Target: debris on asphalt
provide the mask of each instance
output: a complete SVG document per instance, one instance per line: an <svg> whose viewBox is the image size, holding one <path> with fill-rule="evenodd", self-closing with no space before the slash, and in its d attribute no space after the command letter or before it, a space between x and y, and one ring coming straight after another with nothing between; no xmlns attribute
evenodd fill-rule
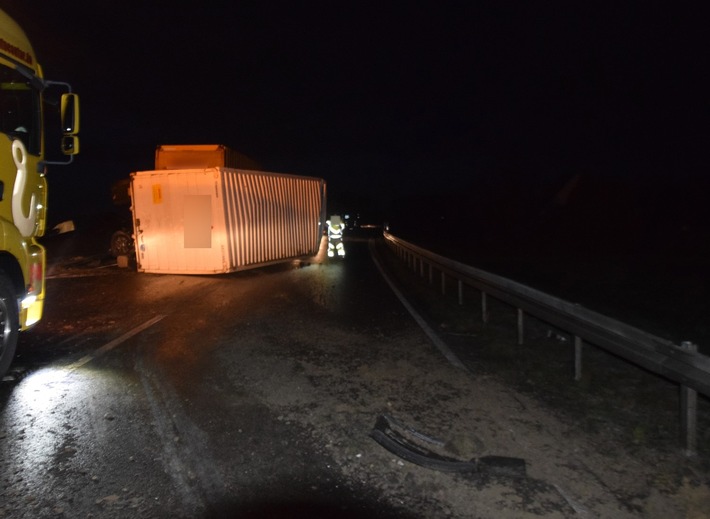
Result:
<svg viewBox="0 0 710 519"><path fill-rule="evenodd" d="M464 460L453 458L437 452L436 448L445 445L443 441L424 434L400 422L388 415L380 415L377 419L374 427L370 435L375 441L389 451L405 460L418 465L440 471L476 476L481 475L521 478L526 476L526 465L525 460L518 458L490 455Z"/></svg>

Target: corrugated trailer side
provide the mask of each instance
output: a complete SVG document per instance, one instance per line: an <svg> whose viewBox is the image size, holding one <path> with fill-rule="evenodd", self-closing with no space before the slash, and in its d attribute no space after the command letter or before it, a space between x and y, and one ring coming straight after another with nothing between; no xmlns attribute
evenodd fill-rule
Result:
<svg viewBox="0 0 710 519"><path fill-rule="evenodd" d="M221 168L209 168L197 170L168 170L137 172L131 175L131 187L138 270L143 272L185 274L206 274L231 272L317 254L322 236L325 216L325 183L322 179L267 172Z"/></svg>
<svg viewBox="0 0 710 519"><path fill-rule="evenodd" d="M318 251L324 227L325 181L317 178L243 170L224 169L223 173L224 185L224 195L227 235L229 239L229 262L238 269L263 265L291 258L315 255Z"/></svg>

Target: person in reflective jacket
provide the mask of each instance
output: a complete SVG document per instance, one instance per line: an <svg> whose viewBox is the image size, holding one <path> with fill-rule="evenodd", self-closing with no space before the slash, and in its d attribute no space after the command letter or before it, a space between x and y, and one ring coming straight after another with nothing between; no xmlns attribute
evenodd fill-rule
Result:
<svg viewBox="0 0 710 519"><path fill-rule="evenodd" d="M345 251L343 241L343 237L344 223L339 215L332 215L328 221L327 219L328 247L327 255L331 258L334 257L345 257Z"/></svg>

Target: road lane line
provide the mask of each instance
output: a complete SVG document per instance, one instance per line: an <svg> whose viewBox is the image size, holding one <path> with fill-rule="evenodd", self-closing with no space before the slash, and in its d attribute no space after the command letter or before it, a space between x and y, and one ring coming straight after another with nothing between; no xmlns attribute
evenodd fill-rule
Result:
<svg viewBox="0 0 710 519"><path fill-rule="evenodd" d="M130 330L119 337L105 344L92 353L85 356L73 363L64 368L69 371L73 371L83 366L89 362L106 353L142 331L154 325L165 317L165 315L158 315L153 318L138 326Z"/></svg>
<svg viewBox="0 0 710 519"><path fill-rule="evenodd" d="M447 345L425 321L422 317L412 306L385 271L380 262L376 251L375 250L374 240L370 239L369 245L371 256L380 273L396 296L428 337L451 364L456 367L468 371L468 369Z"/></svg>

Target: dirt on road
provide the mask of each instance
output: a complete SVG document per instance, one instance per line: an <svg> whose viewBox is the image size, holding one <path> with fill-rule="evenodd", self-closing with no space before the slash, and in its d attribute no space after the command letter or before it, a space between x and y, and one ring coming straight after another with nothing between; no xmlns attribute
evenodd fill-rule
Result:
<svg viewBox="0 0 710 519"><path fill-rule="evenodd" d="M316 342L311 319L292 317L277 334L269 334L268 323L253 322L252 333L242 334L238 351L227 345L220 361L234 383L259 397L285 423L305 429L348 479L377 490L389 503L420 517L499 518L703 518L710 512L710 491L707 459L685 457L682 450L635 444L620 436L618 426L611 422L590 431L577 417L503 381L483 365L477 366L472 353L463 369L452 364L412 320L409 327L383 327L381 319L360 323L347 330L324 321L318 329ZM437 440L431 451L450 460L468 461L497 457L525 462L525 477L501 475L499 471L447 472L408 461L374 440L371 434L379 416L390 416L416 437ZM483 335L452 333L444 326L437 330L444 344L464 341L474 350L484 338L489 348L496 341L510 341L511 329L492 326ZM393 313L406 313L402 306Z"/></svg>

